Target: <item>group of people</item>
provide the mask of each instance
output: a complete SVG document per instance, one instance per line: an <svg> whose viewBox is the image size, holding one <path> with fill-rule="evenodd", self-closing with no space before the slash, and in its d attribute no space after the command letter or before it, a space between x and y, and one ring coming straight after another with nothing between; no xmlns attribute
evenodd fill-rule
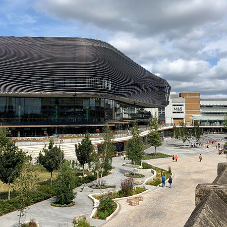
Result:
<svg viewBox="0 0 227 227"><path fill-rule="evenodd" d="M169 188L171 188L172 182L172 177L170 176L168 180L169 186ZM162 187L165 187L165 175L163 175L162 178Z"/></svg>
<svg viewBox="0 0 227 227"><path fill-rule="evenodd" d="M178 157L177 155L173 155L172 158L173 162L175 160L177 163Z"/></svg>
<svg viewBox="0 0 227 227"><path fill-rule="evenodd" d="M122 155L121 153L121 160L125 159L124 160L126 159L126 154Z"/></svg>

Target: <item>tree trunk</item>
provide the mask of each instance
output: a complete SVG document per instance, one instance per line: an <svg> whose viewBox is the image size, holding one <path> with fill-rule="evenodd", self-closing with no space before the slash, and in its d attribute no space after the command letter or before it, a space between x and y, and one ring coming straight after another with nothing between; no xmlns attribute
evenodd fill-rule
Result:
<svg viewBox="0 0 227 227"><path fill-rule="evenodd" d="M99 185L99 171L97 171L97 185Z"/></svg>
<svg viewBox="0 0 227 227"><path fill-rule="evenodd" d="M100 186L102 182L101 181L101 180L103 176L103 170L105 169L102 168L100 180Z"/></svg>
<svg viewBox="0 0 227 227"><path fill-rule="evenodd" d="M83 178L84 176L84 163L83 165Z"/></svg>
<svg viewBox="0 0 227 227"><path fill-rule="evenodd" d="M19 227L21 227L22 222L21 224L22 213L22 210L20 210L19 219Z"/></svg>
<svg viewBox="0 0 227 227"><path fill-rule="evenodd" d="M51 182L51 187L52 185L52 170L51 173L51 180L50 178Z"/></svg>
<svg viewBox="0 0 227 227"><path fill-rule="evenodd" d="M8 185L8 200L10 200L10 182Z"/></svg>

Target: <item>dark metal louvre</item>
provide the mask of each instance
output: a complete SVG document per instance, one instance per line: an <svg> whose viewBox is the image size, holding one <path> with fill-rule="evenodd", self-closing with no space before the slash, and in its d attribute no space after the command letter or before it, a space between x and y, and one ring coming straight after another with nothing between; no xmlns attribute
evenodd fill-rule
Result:
<svg viewBox="0 0 227 227"><path fill-rule="evenodd" d="M0 37L0 94L11 93L50 93L54 95L61 93L70 96L74 95L79 96L100 97L124 101L130 103L136 103L138 105L158 107L167 105L170 90L170 86L167 81L156 76L141 67L115 48L107 43L97 40L81 38L57 37Z"/></svg>

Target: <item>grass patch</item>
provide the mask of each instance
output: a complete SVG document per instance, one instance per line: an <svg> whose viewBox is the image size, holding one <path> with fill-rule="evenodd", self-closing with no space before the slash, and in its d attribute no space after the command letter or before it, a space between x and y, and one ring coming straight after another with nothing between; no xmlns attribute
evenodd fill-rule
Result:
<svg viewBox="0 0 227 227"><path fill-rule="evenodd" d="M141 178L146 177L142 174L136 173L125 173L125 176L135 178Z"/></svg>
<svg viewBox="0 0 227 227"><path fill-rule="evenodd" d="M52 188L50 184L50 173L43 167L39 165L32 165L28 167L32 169L35 171L35 172L39 180L38 181L36 185L36 189L32 192L32 199L31 203L26 205L30 205L50 198L54 196L54 193ZM18 195L16 191L11 190L11 199L7 201L8 195L8 184L3 184L0 180L0 216L2 215L16 210L16 207L18 207L19 199ZM96 179L96 176L92 175L87 175L89 176L83 177L76 176L75 182L77 187L90 182ZM54 171L53 174L53 183L59 173L59 171ZM13 184L11 184L11 188L13 188Z"/></svg>
<svg viewBox="0 0 227 227"><path fill-rule="evenodd" d="M62 204L64 205L57 203L53 202L52 201L51 206L58 207L70 207L75 205L75 202L72 202L68 204Z"/></svg>
<svg viewBox="0 0 227 227"><path fill-rule="evenodd" d="M142 158L142 160L146 160L153 159L164 158L171 157L173 156L169 155L163 153L155 152L157 153L145 154Z"/></svg>

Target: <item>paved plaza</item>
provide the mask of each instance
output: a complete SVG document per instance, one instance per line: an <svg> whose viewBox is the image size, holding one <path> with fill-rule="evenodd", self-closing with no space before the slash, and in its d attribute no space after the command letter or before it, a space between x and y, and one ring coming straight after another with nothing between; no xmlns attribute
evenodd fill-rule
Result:
<svg viewBox="0 0 227 227"><path fill-rule="evenodd" d="M87 198L88 194L104 192L108 190L94 190L86 186L82 192L81 188L74 189L77 193L75 200L77 206L66 208L59 208L50 206L51 199L30 206L26 213L26 221L33 217L39 222L42 227L56 226L60 227L67 226L72 226L72 220L74 215L79 214L85 214L90 222L92 226L116 227L120 226L124 227L147 226L162 227L166 226L183 227L195 207L195 188L198 183L209 183L213 181L217 174L217 164L221 162L226 162L226 155L219 155L215 145L210 145L209 149L204 147L194 148L178 148L173 145L181 142L167 137L162 147L157 148L157 152L161 152L172 155L177 153L178 157L178 162L173 162L171 158L167 158L152 160L147 160L150 164L166 169L170 166L174 175L173 180L172 188L166 187L150 187L148 191L143 194L144 200L140 202L138 206L129 206L125 199L119 200L120 209L112 219L107 222L106 221L91 219L89 217L92 211L92 201ZM120 188L121 179L125 179L124 173L132 170L128 167L121 166L125 161L118 157L114 157L113 162L114 167L112 174L102 179L103 183L109 184L117 186L116 191ZM0 217L0 226L8 227L15 226L18 220L18 212L13 212ZM213 135L208 137L204 137L204 142L208 142L210 139L214 139L223 144L224 135ZM75 155L74 144L64 144L65 148L67 147L68 157ZM200 152L203 156L203 160L199 163L199 156ZM146 152L153 152L153 148L149 148ZM147 173L145 178L150 177ZM42 148L38 147L37 151Z"/></svg>

